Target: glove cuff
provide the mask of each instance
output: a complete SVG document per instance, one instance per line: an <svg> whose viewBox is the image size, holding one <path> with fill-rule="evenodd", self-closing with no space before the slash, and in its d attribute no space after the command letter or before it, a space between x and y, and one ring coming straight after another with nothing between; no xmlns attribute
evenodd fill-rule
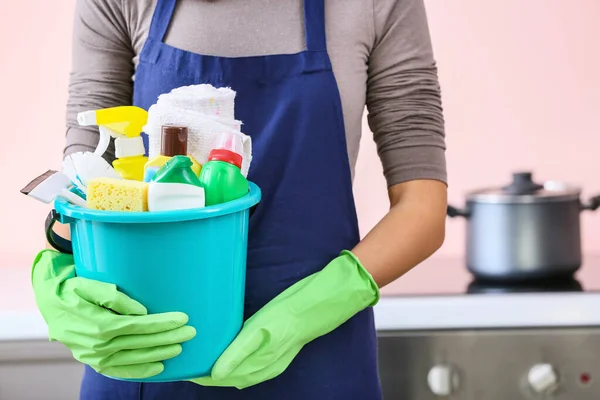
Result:
<svg viewBox="0 0 600 400"><path fill-rule="evenodd" d="M345 256L350 258L354 263L356 267L357 275L367 287L369 289L366 291L365 300L369 302L366 307L371 307L377 304L380 298L380 291L378 286L371 275L362 264L358 257L348 250L343 250L339 255L343 257Z"/></svg>

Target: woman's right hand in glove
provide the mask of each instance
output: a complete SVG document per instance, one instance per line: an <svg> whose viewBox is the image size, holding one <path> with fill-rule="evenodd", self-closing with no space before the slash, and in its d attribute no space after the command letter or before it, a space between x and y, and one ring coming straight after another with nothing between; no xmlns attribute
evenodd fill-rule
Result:
<svg viewBox="0 0 600 400"><path fill-rule="evenodd" d="M144 306L121 292L112 284L76 277L73 257L53 250L42 250L36 258L32 270L32 282L37 305L48 326L50 340L61 342L71 350L75 359L88 365L101 374L118 378L145 378L157 375L164 370L162 361L172 358L180 354L182 349L180 343L190 340L196 333L194 328L186 325L188 321L187 315L179 312L156 314L148 314Z"/></svg>

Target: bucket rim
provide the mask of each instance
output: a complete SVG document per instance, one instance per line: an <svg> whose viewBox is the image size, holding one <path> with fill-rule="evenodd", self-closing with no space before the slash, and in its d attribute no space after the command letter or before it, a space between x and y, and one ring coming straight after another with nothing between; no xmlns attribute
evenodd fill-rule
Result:
<svg viewBox="0 0 600 400"><path fill-rule="evenodd" d="M247 210L256 205L261 199L262 194L260 188L249 180L249 192L241 198L225 203L199 208L192 209L148 212L119 212L87 209L72 204L61 198L56 199L54 205L56 212L62 217L66 217L69 219L111 223L154 223L177 222L206 219L222 216L242 211Z"/></svg>

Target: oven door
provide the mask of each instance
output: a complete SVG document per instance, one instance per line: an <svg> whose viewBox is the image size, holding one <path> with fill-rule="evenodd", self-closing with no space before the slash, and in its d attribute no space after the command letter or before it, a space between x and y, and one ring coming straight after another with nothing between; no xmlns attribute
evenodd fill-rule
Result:
<svg viewBox="0 0 600 400"><path fill-rule="evenodd" d="M563 400L596 400L600 398L600 364L597 359L600 346L600 328L553 328L549 329L427 331L402 332L398 331L380 331L378 340L380 373L385 400L433 400L438 399L491 400L544 399Z"/></svg>

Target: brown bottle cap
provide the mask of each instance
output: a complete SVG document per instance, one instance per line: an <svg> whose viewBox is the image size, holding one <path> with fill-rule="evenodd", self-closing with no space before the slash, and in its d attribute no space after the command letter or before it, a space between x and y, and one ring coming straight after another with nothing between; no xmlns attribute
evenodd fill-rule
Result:
<svg viewBox="0 0 600 400"><path fill-rule="evenodd" d="M187 155L188 128L184 126L166 125L162 126L161 149L161 155L171 157L178 155Z"/></svg>

